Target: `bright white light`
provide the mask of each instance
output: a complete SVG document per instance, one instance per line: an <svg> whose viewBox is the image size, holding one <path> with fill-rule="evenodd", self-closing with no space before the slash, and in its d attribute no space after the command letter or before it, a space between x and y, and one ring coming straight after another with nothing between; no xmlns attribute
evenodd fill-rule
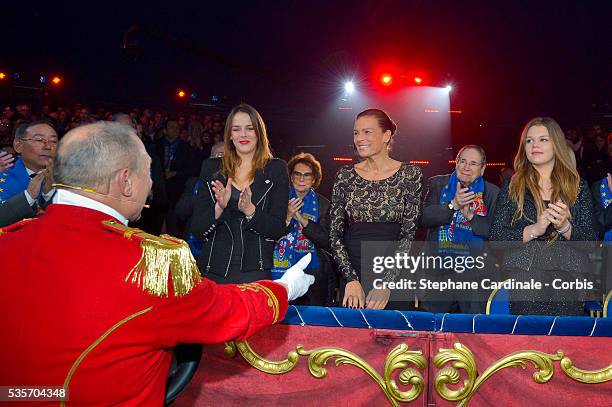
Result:
<svg viewBox="0 0 612 407"><path fill-rule="evenodd" d="M353 93L355 89L355 87L352 81L349 81L345 83L344 86L345 91L349 94Z"/></svg>
<svg viewBox="0 0 612 407"><path fill-rule="evenodd" d="M453 91L452 90L452 86L450 85L448 85L444 88L449 92Z"/></svg>

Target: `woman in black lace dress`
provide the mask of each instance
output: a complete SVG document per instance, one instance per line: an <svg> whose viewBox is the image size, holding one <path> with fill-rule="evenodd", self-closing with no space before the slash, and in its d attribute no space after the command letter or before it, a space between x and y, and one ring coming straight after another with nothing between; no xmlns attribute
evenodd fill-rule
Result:
<svg viewBox="0 0 612 407"><path fill-rule="evenodd" d="M381 289L372 289L365 293L361 283L361 241L399 241L398 251L408 251L414 236L420 211L420 198L422 187L422 174L420 168L392 159L389 155L389 146L396 131L396 125L385 112L377 109L368 109L357 115L354 128L354 143L357 153L362 161L355 165L342 167L336 175L330 212L330 241L334 257L343 280L342 284L341 297L343 306L358 308L382 309L388 304L390 291Z"/></svg>
<svg viewBox="0 0 612 407"><path fill-rule="evenodd" d="M559 278L568 281L584 278L589 270L588 251L595 245L588 243L568 243L564 241L594 241L596 237L593 220L593 207L590 191L585 181L580 178L560 127L552 118L533 118L524 128L514 163L515 173L508 184L503 185L498 197L489 240L501 242L495 246L504 248L503 266L508 276L518 281L528 281L532 278L543 283ZM582 315L584 292L554 289L545 287L540 289L510 291L510 305L512 314L571 315Z"/></svg>

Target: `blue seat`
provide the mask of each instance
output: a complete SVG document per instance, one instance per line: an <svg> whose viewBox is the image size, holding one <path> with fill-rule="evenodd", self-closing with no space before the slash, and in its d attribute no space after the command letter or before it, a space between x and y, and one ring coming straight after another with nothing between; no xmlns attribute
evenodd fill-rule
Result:
<svg viewBox="0 0 612 407"><path fill-rule="evenodd" d="M487 302L486 311L486 315L493 314L510 314L509 290L505 288L499 288L492 291Z"/></svg>

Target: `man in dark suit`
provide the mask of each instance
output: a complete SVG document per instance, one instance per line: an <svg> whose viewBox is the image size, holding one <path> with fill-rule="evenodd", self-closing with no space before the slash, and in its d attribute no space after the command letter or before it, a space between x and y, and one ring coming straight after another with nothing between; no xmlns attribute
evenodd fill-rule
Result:
<svg viewBox="0 0 612 407"><path fill-rule="evenodd" d="M456 159L456 167L454 173L431 177L428 182L428 189L422 211L421 225L427 227L427 240L431 242L430 249L431 254L443 256L447 254L442 248L447 247L453 248L462 243L475 241L480 242L488 239L489 231L499 190L497 186L484 180L483 177L486 166L486 157L484 149L476 145L466 145L460 149ZM481 304L476 301L460 301L466 297L459 299L455 298L448 301L435 301L427 302L423 305L431 312L448 312L457 311L456 306L462 312L481 312ZM444 274L443 278L457 279L456 270L439 270Z"/></svg>
<svg viewBox="0 0 612 407"><path fill-rule="evenodd" d="M52 161L55 156L58 139L57 133L50 123L43 121L20 125L15 132L15 137L13 145L15 150L19 155L12 166L0 172L0 226L4 226L18 221L24 218L33 216L37 210L46 207L54 194L53 181Z"/></svg>
<svg viewBox="0 0 612 407"><path fill-rule="evenodd" d="M197 176L199 169L195 162L192 150L189 144L179 138L180 130L177 121L168 121L162 139L158 142L156 154L160 158L165 177L165 183L168 207L166 222L167 233L174 235L182 235L174 210L174 208L181 195L190 176Z"/></svg>

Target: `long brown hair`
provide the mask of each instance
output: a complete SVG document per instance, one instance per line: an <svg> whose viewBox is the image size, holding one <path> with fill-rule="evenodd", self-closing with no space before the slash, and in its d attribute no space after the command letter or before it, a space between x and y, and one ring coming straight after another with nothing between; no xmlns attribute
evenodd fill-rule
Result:
<svg viewBox="0 0 612 407"><path fill-rule="evenodd" d="M517 207L513 217L513 223L523 217L525 196L527 189L534 198L538 216L546 209L540 192L539 183L540 175L527 158L525 147L527 131L534 126L544 126L547 130L552 144L555 161L551 176L551 183L553 188L550 201L562 200L569 207L576 202L579 190L580 178L576 168L575 161L572 161L564 134L558 123L550 117L536 117L526 124L521 135L519 147L514 160L514 167L515 173L512 177L509 186L509 196L516 203Z"/></svg>
<svg viewBox="0 0 612 407"><path fill-rule="evenodd" d="M234 116L238 113L245 113L249 115L257 138L257 145L250 174L250 179L253 179L257 171L263 169L272 157L272 153L270 148L265 125L261 116L252 106L242 103L232 109L227 118L224 131L224 152L222 174L226 177L234 177L241 163L241 159L238 155L235 147L231 139L231 129Z"/></svg>

